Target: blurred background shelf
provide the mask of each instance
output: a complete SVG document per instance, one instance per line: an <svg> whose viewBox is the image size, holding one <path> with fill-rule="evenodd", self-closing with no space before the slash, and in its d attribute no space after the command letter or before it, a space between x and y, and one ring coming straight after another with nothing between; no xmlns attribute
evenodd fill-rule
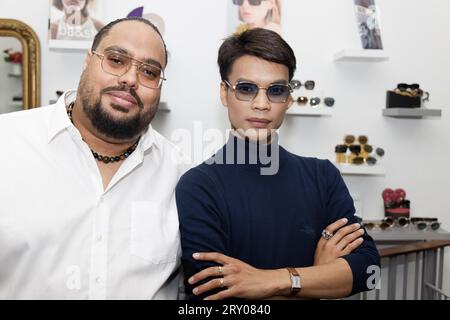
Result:
<svg viewBox="0 0 450 320"><path fill-rule="evenodd" d="M287 115L296 116L324 116L331 117L333 114L333 108L321 106L314 107L306 106L299 106L295 104L290 107L286 113Z"/></svg>
<svg viewBox="0 0 450 320"><path fill-rule="evenodd" d="M389 60L389 56L382 50L366 49L357 50L353 50L345 49L335 53L334 57L334 61L339 62L380 62Z"/></svg>
<svg viewBox="0 0 450 320"><path fill-rule="evenodd" d="M404 118L419 119L425 117L441 117L442 115L442 110L440 109L435 109L415 108L385 108L387 109L383 109L383 116L388 117L400 118Z"/></svg>
<svg viewBox="0 0 450 320"><path fill-rule="evenodd" d="M385 176L386 174L386 170L383 166L379 165L376 165L370 166L366 164L357 165L351 164L342 164L334 163L334 165L338 168L342 175L350 175L373 176Z"/></svg>

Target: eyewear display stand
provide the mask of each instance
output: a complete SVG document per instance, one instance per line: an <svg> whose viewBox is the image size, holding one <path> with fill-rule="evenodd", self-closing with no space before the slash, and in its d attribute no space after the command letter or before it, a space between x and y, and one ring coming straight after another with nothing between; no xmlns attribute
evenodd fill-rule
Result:
<svg viewBox="0 0 450 320"><path fill-rule="evenodd" d="M370 292L361 294L359 298L364 299L374 299L403 300L407 299L432 300L450 299L449 293L443 292L444 251L446 247L450 246L450 233L442 229L434 231L429 229L419 231L416 226L411 224L405 227L399 227L395 226L384 230L376 229L368 230L369 235L373 237L382 258L382 265L380 287Z"/></svg>

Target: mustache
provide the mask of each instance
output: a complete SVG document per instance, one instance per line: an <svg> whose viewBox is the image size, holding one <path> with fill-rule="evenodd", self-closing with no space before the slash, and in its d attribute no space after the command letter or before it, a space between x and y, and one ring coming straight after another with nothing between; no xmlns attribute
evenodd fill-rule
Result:
<svg viewBox="0 0 450 320"><path fill-rule="evenodd" d="M140 98L137 94L135 90L126 85L120 85L122 86L112 87L108 87L101 90L100 93L102 95L109 92L114 91L123 91L128 93L135 98L137 103L138 107L142 109L143 108L143 104Z"/></svg>

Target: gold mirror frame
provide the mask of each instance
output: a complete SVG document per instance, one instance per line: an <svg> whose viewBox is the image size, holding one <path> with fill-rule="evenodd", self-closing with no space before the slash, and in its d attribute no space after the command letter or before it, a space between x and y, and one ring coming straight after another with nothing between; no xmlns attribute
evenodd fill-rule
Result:
<svg viewBox="0 0 450 320"><path fill-rule="evenodd" d="M14 37L18 39L22 46L23 53L22 68L23 104L23 109L28 109L38 107L40 106L40 44L37 36L33 29L26 24L20 21L12 19L0 19L0 37Z"/></svg>

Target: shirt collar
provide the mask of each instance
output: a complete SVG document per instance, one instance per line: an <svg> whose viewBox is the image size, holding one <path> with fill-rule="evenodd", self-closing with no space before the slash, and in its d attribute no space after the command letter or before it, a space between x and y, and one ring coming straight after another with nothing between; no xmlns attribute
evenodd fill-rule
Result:
<svg viewBox="0 0 450 320"><path fill-rule="evenodd" d="M68 117L67 112L66 106L75 100L76 96L76 90L69 90L64 93L57 101L53 106L55 107L49 123L48 128L47 142L51 143L54 138L61 132L65 129L73 125Z"/></svg>
<svg viewBox="0 0 450 320"><path fill-rule="evenodd" d="M69 90L64 93L57 101L53 106L55 106L53 114L50 118L50 122L48 127L48 131L47 142L51 143L54 138L64 130L67 128L72 127L76 130L76 129L70 120L67 114L66 106L67 106L76 99L76 90ZM141 138L138 147L144 152L151 148L153 144L159 149L162 147L160 141L156 137L155 133L151 125L149 126Z"/></svg>

